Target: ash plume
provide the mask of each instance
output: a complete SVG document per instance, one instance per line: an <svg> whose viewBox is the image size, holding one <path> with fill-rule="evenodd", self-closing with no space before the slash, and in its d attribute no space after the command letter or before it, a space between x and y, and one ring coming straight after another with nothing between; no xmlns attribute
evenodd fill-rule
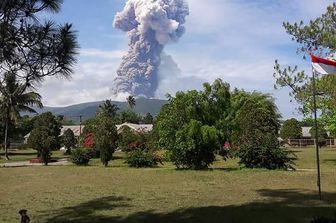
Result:
<svg viewBox="0 0 336 223"><path fill-rule="evenodd" d="M117 71L117 76L114 81L114 86L112 90L115 95L122 93L128 93L135 96L153 97L158 85L158 69L161 62L161 54L166 44L177 41L183 34L185 30L184 24L186 20L185 19L189 12L187 4L184 0L128 0L123 10L117 13L113 22L113 26L127 33L130 39L128 53L122 59L121 65Z"/></svg>

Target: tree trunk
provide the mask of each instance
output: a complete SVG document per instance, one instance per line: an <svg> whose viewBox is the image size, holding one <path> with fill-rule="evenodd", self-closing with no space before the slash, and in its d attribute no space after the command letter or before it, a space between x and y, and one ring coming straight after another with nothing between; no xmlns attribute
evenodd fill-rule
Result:
<svg viewBox="0 0 336 223"><path fill-rule="evenodd" d="M6 115L5 120L5 138L4 142L5 154L5 159L8 160L9 160L8 151L8 124L9 126L8 119L8 115Z"/></svg>

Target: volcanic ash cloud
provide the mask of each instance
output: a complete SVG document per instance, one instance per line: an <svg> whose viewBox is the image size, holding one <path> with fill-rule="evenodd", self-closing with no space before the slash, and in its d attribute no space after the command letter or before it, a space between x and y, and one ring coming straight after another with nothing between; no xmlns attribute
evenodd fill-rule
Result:
<svg viewBox="0 0 336 223"><path fill-rule="evenodd" d="M123 10L117 13L113 22L113 26L127 33L130 39L128 53L122 59L121 65L117 71L117 76L114 81L113 93L116 95L120 93L128 93L135 96L140 96L153 97L158 85L158 70L161 60L161 54L165 45L172 42L176 42L183 34L185 30L185 19L189 12L187 4L184 0L128 0Z"/></svg>

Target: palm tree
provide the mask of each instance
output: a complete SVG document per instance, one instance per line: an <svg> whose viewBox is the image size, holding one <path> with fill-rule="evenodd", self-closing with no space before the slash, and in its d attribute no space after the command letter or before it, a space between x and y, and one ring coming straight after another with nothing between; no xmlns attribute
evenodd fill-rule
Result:
<svg viewBox="0 0 336 223"><path fill-rule="evenodd" d="M36 111L30 107L35 105L42 109L43 106L41 101L41 97L38 93L31 91L27 92L28 89L26 85L18 83L16 78L17 76L13 73L7 73L4 75L4 79L3 83L0 83L0 108L3 113L3 120L5 128L5 138L4 142L5 152L5 157L7 161L9 159L8 154L8 144L9 132L10 122L17 122L20 117L20 112L29 112L36 113Z"/></svg>
<svg viewBox="0 0 336 223"><path fill-rule="evenodd" d="M134 97L130 95L130 97L129 95L126 99L128 105L130 109L133 109L136 105L136 101Z"/></svg>

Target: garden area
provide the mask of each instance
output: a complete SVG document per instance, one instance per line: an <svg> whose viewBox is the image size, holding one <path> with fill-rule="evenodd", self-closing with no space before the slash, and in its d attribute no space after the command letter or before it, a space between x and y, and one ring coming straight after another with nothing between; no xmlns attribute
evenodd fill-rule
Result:
<svg viewBox="0 0 336 223"><path fill-rule="evenodd" d="M102 166L99 159L92 159L87 167L73 165L52 167L46 166L11 168L0 168L0 174L3 179L0 184L0 222L18 222L18 209L27 208L32 222L92 222L96 223L161 222L292 222L310 222L312 218L317 216L334 217L336 208L336 170L336 149L321 149L323 201L319 201L316 189L316 178L314 152L313 148L299 150L294 150L297 156L296 165L297 171L272 171L264 169L250 169L242 168L234 158L224 162L222 158L218 157L208 170L201 171L185 170L177 171L173 163L167 162L155 168L136 169L128 167L124 159L126 155L122 152L116 152L108 168ZM25 156L22 151L16 155L12 154L12 160L22 160L32 158L29 150Z"/></svg>
<svg viewBox="0 0 336 223"><path fill-rule="evenodd" d="M275 80L274 89L288 88L290 97L297 102L302 121L293 118L284 120L273 95L259 89L246 91L240 86L232 86L225 77L220 76L203 83L203 88L192 89L165 94L166 99L155 114L136 112L137 98L144 96L152 99L155 91L144 94L135 89L140 86L145 89L159 86L157 77L163 48L170 38L175 41L184 31L185 18L190 13L183 0L159 1L138 1L149 3L144 7L136 1L127 1L125 9L129 19L142 7L148 11L142 17L153 20L155 26L148 26L146 21L125 22L121 12L117 13L114 22L115 27L127 32L131 39L129 52L116 75L122 74L123 67L130 70L114 80L113 92L125 94L127 107L121 108L111 99L102 100L96 107L89 108L94 113L83 120L80 111L67 117L62 113L43 110L42 95L37 91L46 79L54 77L70 79L77 69L78 56L81 52L78 33L69 22L58 26L58 21L41 22L45 15L60 13L62 1L56 0L10 1L4 1L0 8L0 167L0 222L18 222L21 214L21 222L60 223L66 222L81 223L162 223L244 222L265 223L297 222L302 223L336 223L336 149L331 147L331 141L336 138L336 75L317 64L331 65L336 73L336 61L321 58L335 54L336 48L334 38L336 3L329 6L324 14L309 23L283 23L283 27L298 45L298 53L303 53L303 60L310 53L314 68L312 72L322 74L311 77L297 67L275 61L273 72ZM308 139L315 141L317 148L297 148L290 140ZM317 189L317 170L316 158L320 158L322 194L320 198ZM79 117L79 131L73 131L69 126L73 117ZM149 12L159 6L168 11L155 10L159 17L163 16L164 26L156 23L162 21ZM168 32L160 30L168 24L176 27ZM181 14L176 21L168 16L177 14L177 8ZM145 80L137 77L146 74Z"/></svg>

